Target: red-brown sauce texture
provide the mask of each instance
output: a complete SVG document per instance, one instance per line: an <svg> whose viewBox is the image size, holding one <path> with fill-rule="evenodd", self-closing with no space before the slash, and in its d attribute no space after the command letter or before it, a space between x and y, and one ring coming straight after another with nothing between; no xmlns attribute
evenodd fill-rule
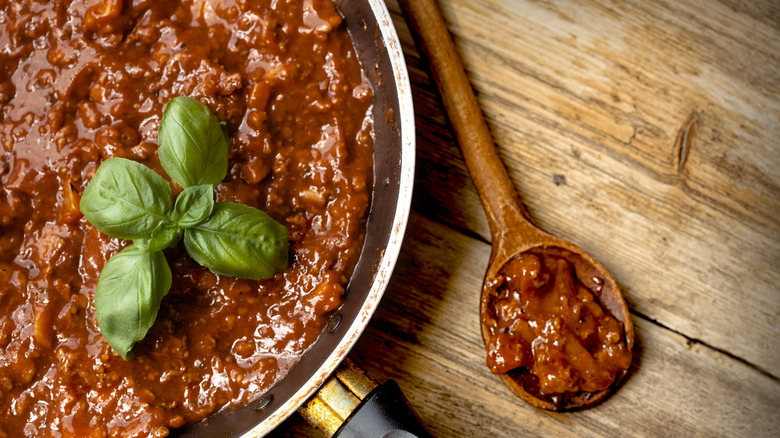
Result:
<svg viewBox="0 0 780 438"><path fill-rule="evenodd" d="M607 389L626 372L631 362L631 351L627 348L623 325L600 304L598 296L578 279L573 265L564 258L533 251L517 255L502 268L496 281L489 285L492 289L488 306L490 317L488 321L489 328L487 365L495 375L509 373L521 380L525 389L534 395L561 407L567 406L567 398L587 393L595 393Z"/></svg>
<svg viewBox="0 0 780 438"><path fill-rule="evenodd" d="M358 63L350 40L332 1L156 0L0 0L0 421L0 437L124 437L167 436L169 429L196 422L224 407L237 405L261 394L285 375L322 332L329 313L341 304L344 287L360 253L372 181L372 90ZM163 174L157 155L157 131L164 105L175 96L190 95L209 106L228 126L232 141L228 177L217 187L217 200L241 202L260 208L288 227L291 240L290 267L270 280L248 281L215 275L194 263L180 247L165 252L174 273L174 283L148 336L135 347L136 358L126 362L111 350L96 325L93 298L98 275L106 260L128 243L99 234L79 213L79 197L102 160L119 156L142 162Z"/></svg>

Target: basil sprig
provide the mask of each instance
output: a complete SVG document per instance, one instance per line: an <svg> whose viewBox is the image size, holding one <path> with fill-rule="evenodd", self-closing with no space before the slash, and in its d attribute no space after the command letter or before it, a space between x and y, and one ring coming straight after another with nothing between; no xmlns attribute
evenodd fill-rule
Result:
<svg viewBox="0 0 780 438"><path fill-rule="evenodd" d="M286 228L258 209L243 204L214 202L214 187L226 177L229 140L224 127L206 106L189 97L179 97L170 101L164 111L158 135L160 146L158 153L163 169L184 189L173 202L170 186L160 175L142 164L121 158L111 158L103 162L83 193L80 208L87 220L100 231L112 237L133 240L131 244L110 259L100 274L95 295L96 316L101 332L113 349L125 360L131 357L134 344L143 338L154 323L162 299L169 291L172 281L171 271L162 250L174 246L183 238L186 250L195 261L219 274L255 280L269 278L287 267L288 233Z"/></svg>

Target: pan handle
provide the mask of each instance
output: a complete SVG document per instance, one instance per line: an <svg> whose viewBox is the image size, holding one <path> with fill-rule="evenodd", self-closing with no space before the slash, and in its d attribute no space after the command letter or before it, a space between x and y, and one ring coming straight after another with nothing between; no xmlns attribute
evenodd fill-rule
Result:
<svg viewBox="0 0 780 438"><path fill-rule="evenodd" d="M434 438L433 434L428 430L403 394L398 384L394 380L389 380L373 390L350 415L333 437L338 438L364 438L375 437L398 438Z"/></svg>
<svg viewBox="0 0 780 438"><path fill-rule="evenodd" d="M433 434L428 430L410 404L395 381L389 380L380 385L366 376L365 371L347 357L334 374L307 403L302 406L298 411L307 422L324 432L326 438L434 438Z"/></svg>

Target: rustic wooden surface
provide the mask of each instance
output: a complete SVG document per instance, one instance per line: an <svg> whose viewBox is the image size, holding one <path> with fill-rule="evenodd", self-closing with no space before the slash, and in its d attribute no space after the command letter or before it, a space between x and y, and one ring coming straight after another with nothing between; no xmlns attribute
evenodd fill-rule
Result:
<svg viewBox="0 0 780 438"><path fill-rule="evenodd" d="M780 6L776 1L704 0L553 1L509 0L443 0L439 2L508 170L534 221L546 230L576 243L606 265L624 291L636 326L638 346L629 378L614 396L596 407L579 413L555 414L534 409L513 396L486 367L478 319L479 293L490 250L488 226L428 73L396 1L387 0L406 54L414 91L418 147L414 211L394 277L374 319L350 356L376 380L395 379L438 437L597 436L778 436L780 429ZM320 436L295 415L278 428L271 436Z"/></svg>

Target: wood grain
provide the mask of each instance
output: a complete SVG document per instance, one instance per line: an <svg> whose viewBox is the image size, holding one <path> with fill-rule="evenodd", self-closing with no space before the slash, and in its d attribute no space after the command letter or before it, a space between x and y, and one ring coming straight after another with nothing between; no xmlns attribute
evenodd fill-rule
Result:
<svg viewBox="0 0 780 438"><path fill-rule="evenodd" d="M440 437L465 436L654 436L770 436L777 426L777 411L780 401L777 383L737 361L725 359L719 354L644 320L637 320L637 336L640 343L632 373L621 389L603 404L589 410L572 414L553 414L532 408L511 395L485 367L474 309L479 299L470 287L479 285L485 259L489 252L486 246L433 222L417 217L411 224L414 238L407 239L399 269L399 281L394 283L369 330L351 355L362 365L370 369L377 379L393 378L400 382L423 417ZM456 287L439 287L443 272Z"/></svg>
<svg viewBox="0 0 780 438"><path fill-rule="evenodd" d="M611 7L587 2L565 2L557 8L544 3L451 1L441 3L511 176L536 222L548 231L573 240L605 264L628 293L636 311L689 336L738 355L776 376L780 375L780 350L775 342L780 324L780 269L780 143L780 104L770 90L780 89L780 69L778 28L771 29L759 22L753 26L765 34L770 47L758 45L727 26L729 16L749 20L720 5L691 14L684 5L668 4L664 10L654 2L621 2ZM474 196L466 189L461 197L448 192L437 216L457 217L474 207L473 199L458 205L459 198ZM481 221L470 219L454 226L472 230L489 240L488 228L474 228ZM695 123L682 154L678 134L694 116ZM648 29L668 29L654 38Z"/></svg>
<svg viewBox="0 0 780 438"><path fill-rule="evenodd" d="M479 289L490 252L488 226L429 75L396 2L387 0L404 47L413 87L418 135L418 159L413 217L396 273L376 316L351 355L374 379L396 378L431 429L442 437L501 436L775 436L780 429L780 96L780 6L774 1L597 1L443 0L439 2L504 162L534 222L549 232L574 241L608 268L625 292L636 326L638 347L632 371L622 388L604 403L586 412L556 415L535 410L516 399L485 366L478 324ZM293 416L273 436L319 436Z"/></svg>
<svg viewBox="0 0 780 438"><path fill-rule="evenodd" d="M643 319L636 319L637 345L632 370L622 388L602 404L580 413L557 414L532 408L513 395L486 367L478 320L479 290L490 249L487 244L419 215L413 215L395 275L377 313L350 355L377 380L396 379L423 419L439 437L596 436L773 436L778 426L777 408L780 404L780 386L777 381L738 361ZM275 432L273 436L315 436L319 434L301 426L298 418L294 417Z"/></svg>

